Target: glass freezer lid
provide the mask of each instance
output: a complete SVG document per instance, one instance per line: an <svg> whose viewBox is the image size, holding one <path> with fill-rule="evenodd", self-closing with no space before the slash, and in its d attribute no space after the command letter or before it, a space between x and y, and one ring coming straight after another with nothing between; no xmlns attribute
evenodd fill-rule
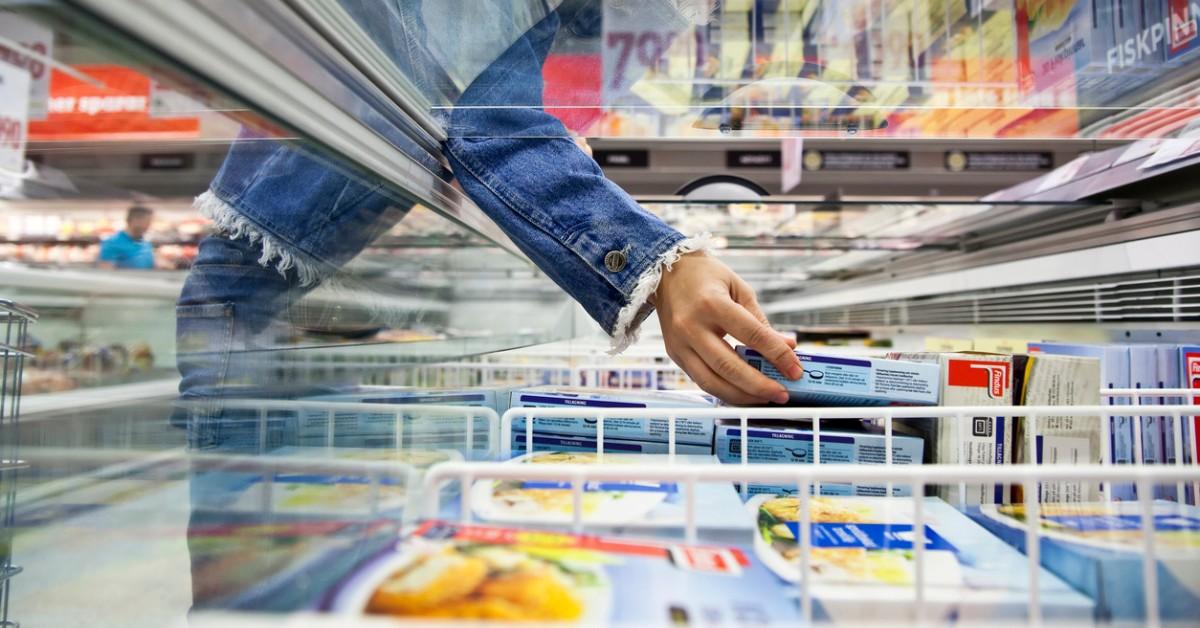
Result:
<svg viewBox="0 0 1200 628"><path fill-rule="evenodd" d="M409 86L422 107L449 137L537 136L556 132L542 126L517 124L522 109L544 108L574 133L586 136L658 138L740 136L968 138L1156 138L1179 131L1198 116L1200 41L1196 36L1197 4L1184 2L1111 3L1086 0L973 0L921 2L910 0L655 0L633 3L616 0L562 0L511 4L495 2L341 3L344 14L325 8L320 19L358 25L338 31L340 37L372 40L377 59L390 61L393 78ZM481 108L506 119L490 126L477 124Z"/></svg>
<svg viewBox="0 0 1200 628"><path fill-rule="evenodd" d="M1021 209L1027 212L1065 210L1092 206L1083 203L1037 202L995 204L966 199L912 199L857 197L835 200L816 200L804 197L767 197L755 202L735 202L690 200L679 197L647 197L640 200L642 206L683 233L708 233L716 237L716 248L728 250L759 250L768 255L822 251L911 251L917 249L954 249L969 231L972 220L1000 216L1013 209Z"/></svg>

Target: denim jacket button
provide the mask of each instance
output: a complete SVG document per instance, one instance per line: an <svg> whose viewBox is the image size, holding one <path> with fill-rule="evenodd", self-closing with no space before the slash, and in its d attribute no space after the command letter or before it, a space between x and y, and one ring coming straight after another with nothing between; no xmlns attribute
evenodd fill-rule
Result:
<svg viewBox="0 0 1200 628"><path fill-rule="evenodd" d="M617 273L623 270L627 264L627 255L621 251L614 250L607 253L604 259L605 268L612 273Z"/></svg>

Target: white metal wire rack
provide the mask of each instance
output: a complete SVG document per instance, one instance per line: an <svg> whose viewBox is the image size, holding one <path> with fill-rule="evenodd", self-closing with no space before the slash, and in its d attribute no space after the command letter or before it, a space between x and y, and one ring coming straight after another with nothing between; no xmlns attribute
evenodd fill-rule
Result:
<svg viewBox="0 0 1200 628"><path fill-rule="evenodd" d="M481 463L442 463L431 468L424 476L425 514L435 517L441 512L441 491L447 483L458 483L462 504L459 516L468 523L473 513L467 500L472 484L478 480L556 481L569 483L573 502L572 527L576 532L584 530L583 491L588 482L672 482L686 487L684 536L689 543L697 541L696 484L704 482L762 482L796 484L800 496L822 482L868 482L904 484L912 488L912 497L891 497L912 500L915 565L913 601L917 624L930 619L922 614L927 602L927 588L924 486L941 483L1004 481L1024 486L1026 523L1025 536L1028 570L1028 621L1032 626L1043 622L1039 587L1041 532L1036 486L1040 481L1133 482L1139 485L1140 524L1143 531L1156 529L1151 487L1156 484L1200 481L1200 466L1076 466L1024 465L997 467L956 465L877 467L850 465L685 465L663 464L530 465ZM801 601L801 616L807 624L813 621L813 595L810 577L813 545L811 526L813 520L808 499L799 499L799 540L798 591ZM1141 546L1146 625L1160 625L1157 557L1154 534L1143 533Z"/></svg>
<svg viewBox="0 0 1200 628"><path fill-rule="evenodd" d="M418 387L437 386L453 387L470 386L538 385L579 386L617 389L678 390L698 390L687 374L673 364L611 361L572 364L564 362L454 362L414 366L406 376L406 382Z"/></svg>
<svg viewBox="0 0 1200 628"><path fill-rule="evenodd" d="M677 422L682 419L703 421L734 420L739 422L741 464L749 464L748 432L749 420L756 419L811 422L813 440L812 463L821 464L821 428L823 420L872 419L882 423L884 435L885 467L893 465L894 419L918 419L932 421L950 421L955 434L964 433L974 416L1023 417L1026 427L1025 434L1027 451L1036 451L1038 435L1037 418L1047 416L1092 416L1104 419L1121 416L1163 416L1172 418L1172 440L1176 451L1185 453L1176 457L1176 466L1185 466L1185 459L1197 460L1195 437L1185 439L1184 417L1200 416L1200 405L1157 404L1153 405L1058 406L896 407L864 408L663 408L603 409L581 408L510 408L500 419L501 458L511 457L513 442L513 422L523 418L525 451L534 451L535 419L544 417L571 418L594 422L597 455L604 456L605 419L637 419L666 422L667 454L674 457L677 449ZM1110 439L1109 420L1100 420L1100 443L1108 443ZM1113 464L1109 447L1102 447L1100 465L1107 466ZM967 482L963 481L956 482L961 506ZM1136 442L1141 443L1140 421L1134 421ZM1164 396L1166 392L1145 390L1147 396ZM1112 496L1111 486L1106 484L1103 493L1107 499ZM1176 485L1177 495L1185 494L1183 483ZM1181 395L1190 394L1182 389L1174 389ZM1143 463L1140 454L1135 460L1137 464ZM893 493L889 484L887 494Z"/></svg>
<svg viewBox="0 0 1200 628"><path fill-rule="evenodd" d="M28 449L29 462L44 469L58 467L89 470L73 478L80 483L135 477L142 480L173 481L186 480L189 474L208 471L230 472L261 476L264 490L259 494L262 514L276 513L271 491L277 490L273 479L279 474L323 474L336 477L358 477L367 485L367 516L381 515L382 487L389 482L404 489L411 505L420 506L416 501L424 471L414 465L402 462L381 460L348 460L307 456L294 457L220 453L173 451L149 453L145 451L38 447ZM22 508L35 503L42 491L35 488L22 493ZM403 513L408 520L415 519L414 509L406 506ZM179 504L163 504L164 507L177 505L183 508L196 507L186 502ZM64 492L63 485L54 485L53 492Z"/></svg>
<svg viewBox="0 0 1200 628"><path fill-rule="evenodd" d="M211 400L180 402L193 419L202 421L219 406L222 413L217 420L232 421L226 413L242 411L252 416L258 451L262 452L277 444L306 444L311 446L333 448L350 428L361 434L363 424L369 420L385 437L390 436L392 446L397 450L419 446L429 446L428 442L415 443L411 440L415 435L411 429L407 432L410 440L406 442L406 425L416 419L431 419L438 422L462 422L462 445L465 451L475 451L478 437L484 439L486 454L490 459L496 455L499 417L493 408L480 406L365 403L256 399L224 399L217 402ZM480 421L487 423L480 434L476 424ZM271 430L273 422L280 423L279 429ZM445 430L430 435L436 440ZM271 443L272 433L276 441Z"/></svg>

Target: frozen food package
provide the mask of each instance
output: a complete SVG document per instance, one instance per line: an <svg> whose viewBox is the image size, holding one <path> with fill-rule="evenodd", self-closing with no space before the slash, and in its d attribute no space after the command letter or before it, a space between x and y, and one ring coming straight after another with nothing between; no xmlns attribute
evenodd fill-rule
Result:
<svg viewBox="0 0 1200 628"><path fill-rule="evenodd" d="M1131 387L1130 370L1130 351L1126 345L1096 345L1043 342L1029 344L1029 355L1045 354L1095 358L1100 361L1101 389L1122 389ZM1133 416L1111 416L1109 420L1109 442L1106 446L1109 461L1115 464L1134 464ZM1112 485L1112 499L1129 500L1136 498L1133 485L1128 483L1117 483ZM1127 397L1105 397L1102 405L1129 405L1132 401Z"/></svg>
<svg viewBox="0 0 1200 628"><path fill-rule="evenodd" d="M809 578L813 599L825 618L836 622L910 622L916 619L913 600L916 575L913 499L881 497L830 497L809 497L811 551L809 555ZM1029 585L1026 558L939 498L928 497L923 500L925 603L922 620L929 623L1023 621L1028 617ZM759 495L746 504L756 520L755 553L782 578L796 584L800 579L800 499ZM1043 569L1039 572L1038 587L1045 619L1085 621L1092 616L1092 602Z"/></svg>
<svg viewBox="0 0 1200 628"><path fill-rule="evenodd" d="M352 618L364 615L425 620L568 622L590 625L680 625L735 626L751 624L793 624L799 619L797 602L787 594L785 585L745 550L732 546L700 546L455 523L433 520L422 523L412 533L359 564L324 597L319 608Z"/></svg>
<svg viewBox="0 0 1200 628"><path fill-rule="evenodd" d="M514 390L511 394L511 408L585 408L600 411L615 409L660 408L710 408L712 403L695 394L658 391L633 391L554 387L536 387ZM604 438L666 444L670 438L667 418L606 418L604 422ZM595 418L541 416L533 419L533 429L536 434L591 438L597 436L597 422ZM675 434L676 443L712 446L713 420L709 418L687 418L684 412L676 419ZM512 433L523 434L525 430L525 417L515 416L512 422Z"/></svg>
<svg viewBox="0 0 1200 628"><path fill-rule="evenodd" d="M402 446L430 448L451 448L466 452L468 448L466 429L468 417L466 412L457 416L444 410L453 407L497 409L500 400L507 397L507 388L436 389L378 386L361 386L305 400L309 401L416 406L439 406L437 411L405 413L400 425ZM396 415L389 411L372 412L340 409L331 414L315 409L302 412L296 445L317 446L331 443L339 447L395 447L397 435ZM474 459L493 458L500 447L498 419L479 415L471 418L472 433L468 456Z"/></svg>
<svg viewBox="0 0 1200 628"><path fill-rule="evenodd" d="M942 406L1007 406L1013 404L1014 373L1012 356L976 353L888 353L889 358L940 365L939 395ZM933 442L933 462L942 464L991 465L1008 464L1012 462L1013 421L1011 416L988 415L963 417L944 417L932 421L925 419L907 419L900 422L925 432ZM1004 503L1008 497L1005 487L999 484L965 484L965 494L959 496L959 484L937 486L938 495L953 503Z"/></svg>
<svg viewBox="0 0 1200 628"><path fill-rule="evenodd" d="M938 365L865 357L849 357L795 352L805 372L799 380L789 380L758 352L745 346L737 346L737 353L752 366L769 377L781 383L790 394L790 403L797 405L824 406L865 406L938 405Z"/></svg>
<svg viewBox="0 0 1200 628"><path fill-rule="evenodd" d="M594 438L567 436L534 432L532 436L532 449L536 452L543 451L596 452L600 450L600 442ZM670 453L669 443L665 441L661 442L637 441L614 439L606 437L603 444L604 453L645 454L665 454ZM527 437L525 430L512 432L506 448L502 449L501 458L505 459L524 453L528 450ZM713 451L712 444L689 444L676 442L674 453L692 455L711 455Z"/></svg>
<svg viewBox="0 0 1200 628"><path fill-rule="evenodd" d="M1044 567L1093 599L1096 604L1096 620L1104 622L1140 622L1145 619L1143 567L1145 530L1141 504L1133 502L1040 504L1040 557ZM1200 606L1200 508L1156 500L1152 505L1160 610L1163 621L1194 623ZM985 506L968 510L971 517L998 537L1022 551L1026 548L1026 518L1023 504Z"/></svg>
<svg viewBox="0 0 1200 628"><path fill-rule="evenodd" d="M1139 389L1155 388L1159 385L1157 347L1153 345L1129 345L1130 359L1130 388ZM1161 464L1165 453L1162 437L1162 422L1160 416L1139 416L1133 418L1141 426L1141 441L1142 461L1146 464ZM1151 405L1157 402L1158 397L1141 397L1130 401L1136 405ZM1137 445L1135 442L1135 455Z"/></svg>
<svg viewBox="0 0 1200 628"><path fill-rule="evenodd" d="M792 422L774 421L749 421L746 433L746 460L748 464L763 463L814 464L813 431L810 427L801 427ZM883 434L860 431L840 431L823 427L820 434L820 464L886 464L885 438ZM739 420L724 419L718 422L715 444L716 456L721 463L740 464L742 460L742 432ZM924 440L914 436L893 434L892 463L897 465L920 464L923 458ZM866 483L852 484L823 482L819 488L822 495L847 495L882 496L887 494L887 484ZM795 495L796 486L750 482L747 488L747 494ZM894 485L892 495L911 495L911 487L905 485Z"/></svg>
<svg viewBox="0 0 1200 628"><path fill-rule="evenodd" d="M293 470L244 474L229 474L231 482L228 488L233 498L219 507L232 512L268 512L285 515L326 516L340 517L402 511L408 506L421 472L437 463L463 461L461 453L454 450L400 450L376 448L350 448L284 447L275 451L270 455L298 459L396 463L407 468L396 468L397 473L371 478L364 474Z"/></svg>
<svg viewBox="0 0 1200 628"><path fill-rule="evenodd" d="M1021 383L1017 394L1019 405L1032 406L1095 406L1103 403L1100 396L1101 362L1094 358L1033 353L1015 357ZM1027 418L1021 417L1018 433L1014 440L1015 462L1022 463L1079 465L1084 464L1102 464L1101 435L1101 417L1094 415L1054 415L1037 416L1034 456L1030 456ZM1046 502L1079 502L1094 501L1099 498L1099 486L1094 483L1071 481L1039 483L1040 500ZM1014 501L1020 501L1022 497L1018 490Z"/></svg>
<svg viewBox="0 0 1200 628"><path fill-rule="evenodd" d="M643 481L625 482L596 481L583 484L580 505L583 521L590 528L597 526L635 528L682 528L685 523L686 488L674 482ZM470 502L473 513L483 522L540 526L569 524L573 521L574 503L571 483L560 481L480 480L471 488ZM750 521L743 515L740 499L729 482L700 482L695 484L695 511L698 525L703 529L740 530L747 533L751 530ZM643 463L714 464L712 456L677 455L673 459L661 454L605 454L602 459L594 452L560 452L528 453L504 464L596 464L623 465Z"/></svg>

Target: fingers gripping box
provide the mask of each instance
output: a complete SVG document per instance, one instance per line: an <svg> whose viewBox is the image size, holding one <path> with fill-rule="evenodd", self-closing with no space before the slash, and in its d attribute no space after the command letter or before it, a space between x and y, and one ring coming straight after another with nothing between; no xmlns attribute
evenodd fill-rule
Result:
<svg viewBox="0 0 1200 628"><path fill-rule="evenodd" d="M791 403L795 405L826 406L864 406L937 405L939 398L938 382L939 368L937 364L925 364L887 359L834 356L795 352L805 372L799 380L789 380L760 353L745 346L738 346L737 350L740 356L759 371L782 384L789 393Z"/></svg>

